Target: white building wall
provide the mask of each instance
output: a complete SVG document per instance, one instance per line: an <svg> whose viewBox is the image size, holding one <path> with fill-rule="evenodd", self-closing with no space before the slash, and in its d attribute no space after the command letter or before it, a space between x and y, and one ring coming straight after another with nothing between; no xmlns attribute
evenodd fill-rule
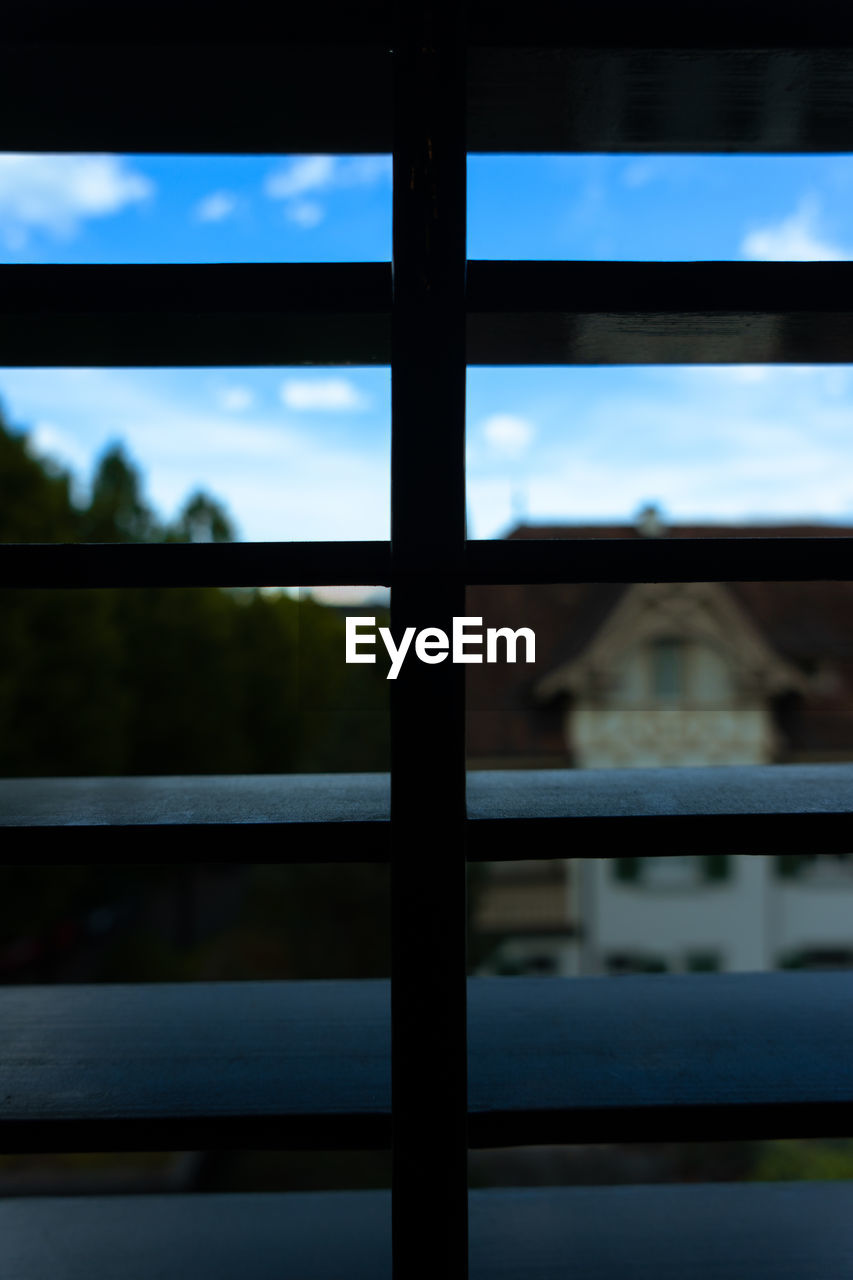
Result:
<svg viewBox="0 0 853 1280"><path fill-rule="evenodd" d="M728 878L708 881L693 875L687 859L661 858L646 882L616 880L612 859L569 859L563 891L566 927L569 935L520 932L503 944L499 959L523 972L540 972L543 959L548 960L548 971L560 977L606 973L614 957L633 957L636 961L661 960L672 973L688 969L690 957L713 954L723 971L757 971L777 968L808 952L853 953L853 867L833 860L802 868L796 880L779 878L774 857L730 855ZM829 963L844 963L830 956Z"/></svg>
<svg viewBox="0 0 853 1280"><path fill-rule="evenodd" d="M641 767L729 766L770 762L775 746L775 735L766 706L722 708L659 706L642 708L604 708L579 701L567 713L565 736L572 745L576 765L582 768Z"/></svg>
<svg viewBox="0 0 853 1280"><path fill-rule="evenodd" d="M580 972L590 974L607 972L609 958L626 955L663 960L671 971L685 970L691 953L715 953L723 970L744 971L774 969L811 950L853 951L853 867L838 864L804 868L796 880L779 879L773 857L731 855L729 876L724 880L688 885L675 874L649 883L616 880L611 860L576 860L572 871L578 885L582 935L579 951Z"/></svg>
<svg viewBox="0 0 853 1280"><path fill-rule="evenodd" d="M783 963L798 952L821 948L853 949L853 868L839 868L834 877L830 871L823 875L816 869L809 868L795 881L780 881L774 888L774 900L770 920L775 964Z"/></svg>
<svg viewBox="0 0 853 1280"><path fill-rule="evenodd" d="M686 969L689 954L712 952L719 956L721 968L741 971L762 970L772 966L768 933L768 895L771 890L769 859L739 854L730 858L730 874L725 880L700 883L692 887L662 886L616 880L612 861L606 860L577 861L581 888L581 913L584 939L581 949L581 968L584 973L606 973L608 956L624 954L662 958L672 970Z"/></svg>

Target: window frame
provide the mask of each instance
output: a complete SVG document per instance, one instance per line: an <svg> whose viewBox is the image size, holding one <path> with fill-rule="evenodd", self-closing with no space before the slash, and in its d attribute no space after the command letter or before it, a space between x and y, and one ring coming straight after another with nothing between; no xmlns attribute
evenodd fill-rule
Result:
<svg viewBox="0 0 853 1280"><path fill-rule="evenodd" d="M403 18L395 36L395 247L391 336L394 395L391 545L3 548L5 585L263 585L286 581L391 585L393 626L421 618L431 626L464 609L464 583L848 577L851 557L844 539L679 542L496 545L465 542L464 522L464 386L466 311L469 360L593 359L604 363L648 357L644 322L654 318L665 335L655 351L710 352L710 358L791 359L815 343L828 360L849 351L853 321L835 297L845 269L762 264L467 264L464 251L465 41L477 44L471 72L496 89L491 111L475 100L468 140L477 146L490 137L512 150L538 129L542 144L587 149L644 136L677 148L692 123L675 110L686 64L677 55L688 39L671 5L652 15L622 10L565 15L550 29L535 4L522 13L500 5L492 16L473 5L469 29L452 25L440 5ZM392 713L394 1216L394 1268L399 1278L424 1268L454 1280L468 1272L462 1244L467 1216L465 1056L465 836L464 681L450 663L431 668L409 666L396 684ZM8 268L0 326L14 359L56 360L56 353L106 351L110 359L152 362L169 346L150 320L181 299L192 324L181 340L182 359L222 361L237 347L254 358L280 350L281 290L291 290L291 317L309 311L316 334L332 314L345 316L350 342L368 316L372 359L386 349L389 271L353 273L354 293L319 300L299 295L295 273L262 270L158 272ZM110 85L122 89L111 113L81 87L106 60L102 45L123 36L132 50L135 21L95 4L96 29L78 65L68 51L80 37L66 21L49 60L63 75L34 77L33 18L22 9L10 19L0 98L9 109L8 145L48 150L83 134L92 149L191 148L198 113L174 125L171 116L203 87L207 54L188 60L196 29L174 14L181 65L191 80L150 95L157 40L149 36L110 72ZM303 146L324 145L344 101L353 111L340 127L352 144L365 137L361 89L373 103L388 85L366 73L386 59L351 54L363 36L351 16L343 46L331 52L326 13L295 17L325 54L299 68L298 40L289 52L295 82L272 65L270 115L227 114L244 89L257 106L258 32L229 44L232 14L210 16L229 66L236 53L235 92L210 105L221 138L236 146L279 135L283 115L275 94L305 90L316 104L318 68L342 73L347 87L304 131ZM580 68L579 92L601 83L614 28L635 59L616 54L619 83L629 98L648 80L661 112L569 112L558 93ZM757 52L744 72L734 59L716 92L723 101L731 84L746 98L766 51L766 15L746 12L738 45ZM724 69L731 40L727 14L710 15L699 60ZM849 102L841 125L826 110L814 126L814 147L853 135ZM718 102L703 143L745 141ZM801 36L783 17L773 38L820 51L820 29ZM373 6L362 19L380 45L387 39L387 14ZM435 842L430 877L410 851L425 834ZM768 112L776 150L795 112ZM524 68L501 96L501 73L514 59ZM537 109L524 110L540 75L545 84ZM443 368L426 395L424 369ZM388 129L373 132L376 149L387 149ZM64 111L70 86L80 111ZM133 317L125 327L112 325L115 313ZM548 55L536 57L542 29ZM25 53L16 67L16 39Z"/></svg>

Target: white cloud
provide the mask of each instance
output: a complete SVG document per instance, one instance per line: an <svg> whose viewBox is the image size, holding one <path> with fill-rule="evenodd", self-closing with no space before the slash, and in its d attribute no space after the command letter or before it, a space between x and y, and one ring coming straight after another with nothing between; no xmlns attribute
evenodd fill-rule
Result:
<svg viewBox="0 0 853 1280"><path fill-rule="evenodd" d="M215 223L223 221L230 217L236 211L238 202L234 193L224 190L220 190L211 193L202 198L195 207L194 213L197 221Z"/></svg>
<svg viewBox="0 0 853 1280"><path fill-rule="evenodd" d="M744 384L756 384L766 381L770 375L771 367L766 365L754 365L744 364L732 366L733 371L732 376L735 381Z"/></svg>
<svg viewBox="0 0 853 1280"><path fill-rule="evenodd" d="M316 201L302 200L294 200L285 207L285 215L288 220L305 229L310 229L318 225L325 218L325 208Z"/></svg>
<svg viewBox="0 0 853 1280"><path fill-rule="evenodd" d="M326 155L302 156L291 160L284 166L267 175L263 190L270 199L285 201L285 216L293 223L308 230L319 224L325 215L324 206L316 199L305 198L338 189L372 186L383 180L390 181L392 170L391 158L383 155L354 156L344 158Z"/></svg>
<svg viewBox="0 0 853 1280"><path fill-rule="evenodd" d="M217 400L220 408L226 412L233 413L241 413L251 408L255 400L255 396L251 389L244 386L235 385L222 388L218 393Z"/></svg>
<svg viewBox="0 0 853 1280"><path fill-rule="evenodd" d="M733 364L714 366L684 366L681 371L686 377L691 375L723 385L732 384L748 387L762 387L769 392L791 395L792 390L784 390L792 382L807 380L817 385L818 393L830 398L840 398L851 390L851 370L849 366L829 364L817 365L765 365Z"/></svg>
<svg viewBox="0 0 853 1280"><path fill-rule="evenodd" d="M336 158L328 155L303 156L291 161L286 168L278 170L268 175L264 187L265 193L272 199L289 199L303 195L308 192L321 190L331 185L335 174Z"/></svg>
<svg viewBox="0 0 853 1280"><path fill-rule="evenodd" d="M640 505L652 499L674 523L696 520L745 522L813 518L850 520L853 515L853 486L831 452L801 440L789 442L785 452L752 452L697 464L682 459L639 466L586 458L567 448L531 473L525 485L526 519L535 522L598 522L631 523ZM518 521L513 510L513 489L507 478L471 477L468 485L469 505L481 536L494 536ZM792 510L791 497L794 492L796 505Z"/></svg>
<svg viewBox="0 0 853 1280"><path fill-rule="evenodd" d="M55 238L71 239L86 219L108 216L152 196L155 188L148 177L130 168L123 158L109 155L35 154L0 153L0 232L7 248L14 251L23 248L32 232L46 233Z"/></svg>
<svg viewBox="0 0 853 1280"><path fill-rule="evenodd" d="M529 447L535 435L535 427L526 419L518 416L506 414L496 414L488 418L483 425L482 430L483 435L490 447L496 452L508 458L519 458Z"/></svg>
<svg viewBox="0 0 853 1280"><path fill-rule="evenodd" d="M472 522L480 537L493 536L517 521L520 512L515 497L523 473L524 514L530 521L631 521L642 501L656 501L672 520L793 521L807 519L853 522L853 370L847 366L749 366L745 381L738 366L705 366L639 369L577 369L519 374L511 402L536 424L536 439L521 463L488 450L480 430L471 434L482 443L469 459L468 499ZM488 419L488 412L477 414L478 396L486 390L492 408L503 382L493 386L475 376L468 388L475 422Z"/></svg>
<svg viewBox="0 0 853 1280"><path fill-rule="evenodd" d="M391 182L393 170L392 158L387 155L367 155L338 159L335 170L335 185L344 187L370 186L382 181Z"/></svg>
<svg viewBox="0 0 853 1280"><path fill-rule="evenodd" d="M282 401L287 408L297 411L318 411L322 412L353 411L365 408L367 403L365 396L353 383L346 379L333 377L319 380L295 379L287 379L281 386L280 393Z"/></svg>
<svg viewBox="0 0 853 1280"><path fill-rule="evenodd" d="M849 260L851 256L849 252L821 237L818 231L819 205L813 197L807 197L802 200L796 211L780 222L752 230L744 236L741 246L741 253L749 259L761 261L838 261Z"/></svg>

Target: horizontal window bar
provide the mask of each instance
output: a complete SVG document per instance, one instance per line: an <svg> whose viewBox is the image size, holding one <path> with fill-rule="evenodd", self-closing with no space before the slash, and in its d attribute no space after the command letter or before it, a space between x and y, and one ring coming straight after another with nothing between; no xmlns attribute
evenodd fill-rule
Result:
<svg viewBox="0 0 853 1280"><path fill-rule="evenodd" d="M388 585L391 576L389 543L381 541L336 542L113 544L0 544L0 587L72 587L219 586L224 587L279 586L296 582L310 582L314 586Z"/></svg>
<svg viewBox="0 0 853 1280"><path fill-rule="evenodd" d="M718 49L809 47L831 47L828 32L839 45L853 44L853 21L830 0L816 0L805 14L782 9L769 30L762 7L722 0L708 15L699 32L676 0L661 0L650 13L641 16L628 0L614 0L606 10L590 9L571 15L544 0L530 0L522 9L506 0L495 3L472 3L467 7L465 32L472 43L508 48L579 46L597 48L612 46L616 35L619 48L690 48L703 45ZM178 9L167 0L153 0L148 4L130 3L118 8L107 0L90 0L79 14L71 14L63 0L42 0L36 11L22 0L8 0L5 39L73 44L83 42L155 45L170 41L180 44L199 42L199 24L203 19L205 44L230 46L256 42L260 35L272 42L302 41L319 46L388 47L392 31L393 7L385 0L366 0L355 13L348 0L327 0L320 8L271 13L262 0L245 0L238 13L228 4L185 0Z"/></svg>
<svg viewBox="0 0 853 1280"><path fill-rule="evenodd" d="M613 857L648 841L657 854L678 854L726 848L727 852L782 853L817 847L825 853L853 848L853 764L816 764L675 769L474 771L468 775L468 857L477 862L566 856L567 838L572 838L572 856L601 857L603 833L613 837ZM178 857L187 856L183 841L187 828L239 828L242 850L255 861L385 861L389 850L389 783L387 774L344 774L175 777L0 779L0 827L4 827L4 859L9 862L31 859L34 839L39 841L39 861L81 860L77 840L101 855L137 859L156 833L159 845L173 837ZM44 845L43 838L52 828L62 832L61 840ZM116 827L121 829L120 848L116 850Z"/></svg>
<svg viewBox="0 0 853 1280"><path fill-rule="evenodd" d="M5 861L18 861L12 848L15 833L22 839L19 853L28 860L26 830L63 829L63 848L56 851L60 861L80 861L79 837L96 841L105 851L116 846L116 827L122 828L120 858L132 858L149 844L154 827L160 840L198 826L232 834L237 824L244 857L249 843L255 846L251 857L260 862L333 862L388 861L390 844L390 786L388 773L362 774L345 773L236 776L19 779L0 780L0 826L6 826Z"/></svg>
<svg viewBox="0 0 853 1280"><path fill-rule="evenodd" d="M6 366L222 365L383 364L390 360L390 263L253 264L131 265L20 265L0 267L0 344Z"/></svg>
<svg viewBox="0 0 853 1280"><path fill-rule="evenodd" d="M97 20L95 8L70 29L67 19L46 23L39 5L40 26L19 18L0 47L0 148L7 150L59 150L192 152L388 152L391 145L391 43L385 22L367 17L362 33L347 13L341 31L324 6L316 21L295 18L278 27L252 17L212 25L204 14L205 41L176 16ZM699 39L668 6L644 23L621 6L571 21L543 19L542 15L472 18L469 69L468 146L475 151L837 151L850 139L853 121L848 89L853 64L851 22L834 11L795 27L738 14L707 21ZM158 32L157 42L138 33L150 30Z"/></svg>
<svg viewBox="0 0 853 1280"><path fill-rule="evenodd" d="M470 1274L473 1280L528 1274L534 1255L537 1280L564 1280L581 1270L586 1280L622 1280L628 1258L636 1280L659 1280L660 1276L698 1274L711 1280L748 1275L754 1280L775 1280L783 1274L812 1279L845 1274L853 1241L853 1189L845 1182L804 1183L617 1186L472 1190L470 1194ZM0 1225L7 1252L31 1280L81 1280L92 1275L120 1274L128 1280L142 1280L155 1274L163 1280L213 1280L245 1273L258 1280L298 1277L302 1280L391 1280L391 1205L388 1191L368 1191L87 1197L16 1197L0 1203Z"/></svg>
<svg viewBox="0 0 853 1280"><path fill-rule="evenodd" d="M816 536L751 538L718 537L698 538L599 539L531 538L468 541L466 548L466 581L471 584L581 582L785 581L847 580L853 578L853 538Z"/></svg>
<svg viewBox="0 0 853 1280"><path fill-rule="evenodd" d="M9 1054L0 1053L0 1074L5 1102L0 1126L6 1150L193 1149L217 1146L302 1149L390 1146L390 999L388 981L357 980L345 982L267 982L11 987L0 990Z"/></svg>
<svg viewBox="0 0 853 1280"><path fill-rule="evenodd" d="M0 990L0 1011L6 1034L0 1057L0 1084L5 1101L0 1127L5 1151L189 1148L232 1145L283 1148L384 1147L390 1141L389 984L383 980L9 987ZM853 1046L849 1013L853 976L850 972L630 976L608 982L597 979L469 979L469 1120L471 1146L622 1141L740 1140L846 1133L853 1118L847 1066Z"/></svg>
<svg viewBox="0 0 853 1280"><path fill-rule="evenodd" d="M232 7L217 0L183 0L178 8L167 0L153 0L149 9L132 2L118 9L108 0L88 0L84 10L75 16L61 0L42 0L35 15L22 0L9 0L9 20L4 29L8 39L74 44L80 42L156 45L170 40L178 44L198 44L202 22L204 44L230 46L257 42L259 38L273 42L302 40L319 45L359 46L387 44L391 29L391 10L388 0L366 0L355 12L349 3L328 0L320 9L302 8L290 12L270 11L261 0L245 0L238 14ZM146 15L152 27L146 27L142 20Z"/></svg>
<svg viewBox="0 0 853 1280"><path fill-rule="evenodd" d="M833 362L853 360L853 311L848 302L853 266L844 263L632 262L470 262L468 268L468 364L585 364Z"/></svg>
<svg viewBox="0 0 853 1280"><path fill-rule="evenodd" d="M467 584L582 582L785 581L853 580L853 537L808 537L744 538L567 539L563 538L468 541L462 575ZM393 585L390 546L381 541L341 543L115 544L0 544L0 587L276 586L300 580L318 586ZM425 546L421 561L409 573L417 578L454 576L454 569Z"/></svg>
<svg viewBox="0 0 853 1280"><path fill-rule="evenodd" d="M775 1280L786 1273L810 1280L844 1267L853 1234L849 1219L853 1193L848 1182L790 1185L734 1184L571 1187L485 1190L470 1193L471 1230L470 1271L473 1280L497 1280L497 1276L530 1274L530 1259L535 1258L536 1280L565 1280L580 1273L588 1280L617 1280L625 1274L626 1259L635 1280L659 1280L664 1276L693 1275L712 1280L748 1275L755 1280Z"/></svg>
<svg viewBox="0 0 853 1280"><path fill-rule="evenodd" d="M277 316L290 311L303 315L382 313L390 309L391 268L389 263L279 263L99 264L5 265L0 267L1 307L21 318L29 315L125 312L158 315L167 310L222 313L247 312Z"/></svg>
<svg viewBox="0 0 853 1280"><path fill-rule="evenodd" d="M617 1141L741 1140L848 1132L853 1115L846 1070L831 1068L845 1059L845 1042L853 1027L847 1012L853 977L848 972L632 976L604 983L600 978L483 980L473 986L469 1020L470 1070L469 1077L471 1146Z"/></svg>
<svg viewBox="0 0 853 1280"><path fill-rule="evenodd" d="M628 16L624 33L621 7L581 16L571 30L529 40L527 48L500 46L494 35L487 46L471 51L468 136L470 150L479 152L636 151L769 153L846 150L853 130L853 112L846 89L853 65L849 20L817 19L808 32L762 28L759 19L732 13L717 26L710 22L699 39L686 34L683 14L666 5L645 25L636 13ZM513 42L522 43L523 16L518 16ZM608 48L615 35L620 48Z"/></svg>
<svg viewBox="0 0 853 1280"><path fill-rule="evenodd" d="M239 264L92 266L8 266L0 268L0 338L6 365L99 365L384 364L390 360L390 264ZM849 304L853 263L470 262L468 267L468 358L469 364L794 363L853 361L853 311Z"/></svg>
<svg viewBox="0 0 853 1280"><path fill-rule="evenodd" d="M194 31L169 42L172 14L159 22L140 18L124 31L108 21L85 38L82 23L70 40L67 25L51 43L46 26L39 31L40 43L28 38L0 43L0 149L16 151L123 151L165 153L273 154L283 152L334 153L390 152L391 146L391 54L387 45L367 43L348 48L345 43L303 43L294 27L276 42L265 19L240 35L232 24L227 40L206 39L208 16L200 17ZM157 40L140 38L140 30L157 32Z"/></svg>
<svg viewBox="0 0 853 1280"><path fill-rule="evenodd" d="M761 7L753 4L739 6L734 0L725 0L714 8L699 33L677 0L662 0L648 14L642 14L627 0L614 0L607 9L586 8L576 13L549 4L547 0L533 0L521 8L510 0L501 0L497 3L472 3L468 10L468 34L472 43L524 51L528 48L572 48L586 53L615 46L620 49L647 49L679 51L701 47L724 50L753 47L772 51L797 46L830 48L829 32L838 45L853 44L853 24L846 12L839 12L830 0L818 0L801 21L793 11L782 10L770 31Z"/></svg>
<svg viewBox="0 0 853 1280"><path fill-rule="evenodd" d="M853 764L597 770L479 770L468 774L469 857L473 860L516 861L550 856L601 857L609 849L619 857L629 848L649 848L660 854L727 852L776 853L813 848L844 852L853 846Z"/></svg>
<svg viewBox="0 0 853 1280"><path fill-rule="evenodd" d="M496 260L470 260L468 266L468 304L471 311L487 313L541 312L551 314L705 314L805 313L824 312L834 315L850 313L847 290L853 279L853 264L838 262L675 262Z"/></svg>

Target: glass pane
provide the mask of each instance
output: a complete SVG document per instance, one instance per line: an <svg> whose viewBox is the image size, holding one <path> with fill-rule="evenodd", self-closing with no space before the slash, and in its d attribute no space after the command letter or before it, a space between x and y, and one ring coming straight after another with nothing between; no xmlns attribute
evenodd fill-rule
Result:
<svg viewBox="0 0 853 1280"><path fill-rule="evenodd" d="M0 263L142 263L352 261L391 260L391 157L382 155L216 156L0 153Z"/></svg>
<svg viewBox="0 0 853 1280"><path fill-rule="evenodd" d="M388 621L382 592L370 588L308 591L199 588L0 591L0 777L313 773L379 771L388 769L388 683L383 665L353 665L346 662L346 616L370 612L381 626Z"/></svg>
<svg viewBox="0 0 853 1280"><path fill-rule="evenodd" d="M588 525L588 536L652 536L676 533L679 526L732 525L745 535L792 524L852 526L853 520L853 436L848 429L853 413L853 370L848 366L728 366L665 367L471 368L468 373L468 475L469 537L501 537L520 525L539 528Z"/></svg>
<svg viewBox="0 0 853 1280"><path fill-rule="evenodd" d="M242 541L388 539L390 523L390 376L388 368L92 369L7 369L0 370L0 541L89 541L238 540Z"/></svg>
<svg viewBox="0 0 853 1280"><path fill-rule="evenodd" d="M304 1151L246 1150L217 1150L169 1152L157 1151L15 1154L0 1155L0 1196L42 1195L178 1194L192 1192L261 1192L391 1188L391 1153L377 1150Z"/></svg>
<svg viewBox="0 0 853 1280"><path fill-rule="evenodd" d="M778 970L853 969L853 854L835 856L831 875L819 864L828 854L790 875L775 857L749 854L684 854L599 859L592 857L475 864L469 867L471 930L469 957L471 972L484 976L597 977L648 973L747 972Z"/></svg>
<svg viewBox="0 0 853 1280"><path fill-rule="evenodd" d="M474 1187L511 1187L627 1185L637 1184L838 1180L853 1180L853 1139L842 1137L819 1139L783 1139L756 1141L639 1143L623 1144L528 1146L474 1150L469 1151L469 1186Z"/></svg>
<svg viewBox="0 0 853 1280"><path fill-rule="evenodd" d="M853 760L853 582L775 582L508 585L469 587L466 606L472 635L480 635L479 660L466 666L470 768L617 768L806 763ZM532 631L536 644L518 642L515 662L501 643L490 659L488 635L503 631L516 636Z"/></svg>
<svg viewBox="0 0 853 1280"><path fill-rule="evenodd" d="M739 766L842 764L853 760L853 582L748 582L738 583L509 585L469 587L466 605L472 631L528 628L535 633L535 661L486 660L466 666L469 785L482 798L477 770L515 771L496 775L508 797L558 794L581 782L582 771L621 771L619 787L643 797L653 784L643 775L648 768L714 768L709 784L739 779ZM700 856L686 848L670 855L649 845L614 849L613 859L574 857L552 829L536 860L475 865L469 871L472 970L483 974L569 976L848 967L853 965L853 873L849 852L792 853L776 858L743 854L724 847Z"/></svg>
<svg viewBox="0 0 853 1280"><path fill-rule="evenodd" d="M380 864L273 865L244 862L137 864L116 860L100 864L0 866L0 984L334 979L388 977L390 969L388 866Z"/></svg>
<svg viewBox="0 0 853 1280"><path fill-rule="evenodd" d="M689 260L840 260L853 256L853 227L849 196L853 183L853 157L846 155L807 156L659 155L479 155L469 157L468 256L482 259Z"/></svg>
<svg viewBox="0 0 853 1280"><path fill-rule="evenodd" d="M684 660L685 656L682 641L675 639L661 638L654 641L651 646L651 697L664 702L675 702L689 695L693 690L687 688L685 681Z"/></svg>

